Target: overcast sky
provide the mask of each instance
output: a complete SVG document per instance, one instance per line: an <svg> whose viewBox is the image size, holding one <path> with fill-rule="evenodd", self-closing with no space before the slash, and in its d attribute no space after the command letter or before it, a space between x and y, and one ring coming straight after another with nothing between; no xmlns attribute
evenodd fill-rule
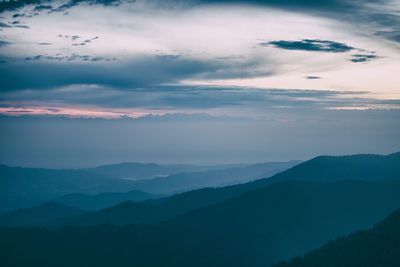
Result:
<svg viewBox="0 0 400 267"><path fill-rule="evenodd" d="M133 1L95 0L47 1L18 0L0 2L0 163L22 166L61 167L86 167L110 162L131 161L170 163L185 162L203 164L305 159L321 154L390 153L400 150L400 0L256 0L250 1L232 0L141 0Z"/></svg>

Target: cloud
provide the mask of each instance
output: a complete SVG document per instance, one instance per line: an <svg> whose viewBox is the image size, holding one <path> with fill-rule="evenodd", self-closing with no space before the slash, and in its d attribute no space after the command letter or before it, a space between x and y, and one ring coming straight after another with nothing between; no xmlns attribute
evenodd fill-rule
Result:
<svg viewBox="0 0 400 267"><path fill-rule="evenodd" d="M395 41L396 42L400 42L400 30L393 30L391 31L377 31L375 34L375 35L384 37L385 38L389 40Z"/></svg>
<svg viewBox="0 0 400 267"><path fill-rule="evenodd" d="M8 45L12 43L9 42L0 40L0 47L3 47Z"/></svg>
<svg viewBox="0 0 400 267"><path fill-rule="evenodd" d="M73 46L83 46L88 44L92 42L91 41L98 39L99 39L99 36L96 36L90 39L87 39L80 43L75 43L71 45ZM73 40L75 40L74 38Z"/></svg>
<svg viewBox="0 0 400 267"><path fill-rule="evenodd" d="M188 8L201 5L217 5L221 4L232 5L242 4L247 5L257 5L292 10L296 9L298 11L319 11L331 13L334 12L350 12L350 13L363 8L366 3L371 4L377 4L387 1L379 0L356 0L352 1L344 0L327 0L323 1L313 0L243 0L190 0L186 1L172 0L148 0L147 3L158 6L175 8L179 7ZM54 12L64 12L70 8L78 5L84 3L91 5L118 6L123 3L135 3L135 0L69 0L63 2L56 8L51 9ZM49 1L43 0L13 0L9 1L0 1L0 13L6 11L14 10L31 5L38 7L48 7Z"/></svg>
<svg viewBox="0 0 400 267"><path fill-rule="evenodd" d="M36 7L35 5L34 11L50 10L54 8L50 5L37 5Z"/></svg>
<svg viewBox="0 0 400 267"><path fill-rule="evenodd" d="M13 27L5 23L1 22L0 23L0 28L10 28Z"/></svg>
<svg viewBox="0 0 400 267"><path fill-rule="evenodd" d="M53 6L48 5L49 1L43 0L12 0L8 1L0 1L0 12L16 10L25 6L31 5L35 6L35 11L39 11L45 9L51 9ZM102 5L109 6L114 5L118 5L122 2L119 0L70 0L65 3L61 5L57 8L51 10L61 12L67 9L82 3L87 3L90 5ZM128 2L134 2L129 0Z"/></svg>
<svg viewBox="0 0 400 267"><path fill-rule="evenodd" d="M26 25L22 25L20 21L12 21L11 24L13 25L12 27L20 28L29 29L30 27Z"/></svg>
<svg viewBox="0 0 400 267"><path fill-rule="evenodd" d="M93 84L118 88L144 88L169 83L176 83L184 79L209 79L247 77L270 74L269 70L263 70L259 72L255 71L261 62L255 61L246 61L242 62L213 60L206 60L187 58L179 55L147 56L139 56L129 60L118 61L110 59L112 62L83 63L80 61L97 61L106 60L106 58L84 55L73 54L68 56L64 56L38 55L26 58L23 62L10 63L5 66L0 66L0 78L3 82L3 90L14 90L30 88L42 89L75 84ZM57 63L45 62L54 60L59 61L69 61L66 63Z"/></svg>
<svg viewBox="0 0 400 267"><path fill-rule="evenodd" d="M72 108L73 105L95 107L99 109L124 109L137 108L149 110L195 110L202 111L212 109L225 108L237 110L255 110L262 111L287 109L306 110L319 110L327 108L361 107L384 106L400 106L400 101L390 101L367 98L367 92L358 92L311 90L279 89L262 89L243 87L188 86L153 86L144 88L131 88L127 89L105 86L80 84L61 87L48 90L23 90L0 93L0 98L11 102L14 106L18 103L43 103L40 105L58 105Z"/></svg>
<svg viewBox="0 0 400 267"><path fill-rule="evenodd" d="M3 81L3 89L45 88L75 84L96 84L117 87L124 87L131 88L147 86L157 83L176 81L177 78L184 77L203 72L217 69L209 64L201 62L188 60L167 60L155 57L139 59L133 62L122 64L113 64L109 66L104 65L64 64L53 64L40 62L43 56L39 55L34 61L40 61L31 64L11 65L1 71L0 75Z"/></svg>
<svg viewBox="0 0 400 267"><path fill-rule="evenodd" d="M196 0L190 1L183 6L191 5L218 4L225 4L232 5L236 4L241 5L256 5L270 7L293 10L299 11L308 10L318 11L333 12L350 12L355 10L360 9L367 3L371 4L385 2L381 0L355 0L351 1L345 0L327 0L323 1L317 0L284 0L286 1L278 0ZM166 1L160 0L162 1L155 1L161 5L168 6L172 6L178 4L183 4L178 0L172 0Z"/></svg>
<svg viewBox="0 0 400 267"><path fill-rule="evenodd" d="M38 45L43 45L47 46L48 45L52 45L52 43L44 42L40 42L42 43L38 43Z"/></svg>
<svg viewBox="0 0 400 267"><path fill-rule="evenodd" d="M317 76L305 76L304 78L313 80L317 79L321 79L321 77Z"/></svg>
<svg viewBox="0 0 400 267"><path fill-rule="evenodd" d="M62 38L68 39L72 41L74 41L82 37L78 36L79 35L64 35L60 34L58 35L57 36L57 37Z"/></svg>
<svg viewBox="0 0 400 267"><path fill-rule="evenodd" d="M283 40L260 43L261 46L267 46L271 45L277 48L288 50L314 51L321 52L326 52L341 53L350 51L356 48L341 43L332 41L315 39L304 39L300 41L287 41Z"/></svg>
<svg viewBox="0 0 400 267"><path fill-rule="evenodd" d="M17 14L13 14L12 18L23 17L25 17L25 14L15 13Z"/></svg>
<svg viewBox="0 0 400 267"><path fill-rule="evenodd" d="M22 7L26 5L36 5L41 3L41 0L15 0L11 1L1 1L0 4L0 12L15 10Z"/></svg>
<svg viewBox="0 0 400 267"><path fill-rule="evenodd" d="M26 25L15 25L14 27L26 29L29 29L30 27Z"/></svg>
<svg viewBox="0 0 400 267"><path fill-rule="evenodd" d="M53 61L94 61L92 62L101 61L108 61L117 60L114 58L95 57L88 55L81 55L73 54L69 56L54 56L42 55L38 55L31 57L26 57L25 60L30 61L48 60ZM51 45L48 43L41 43L41 45Z"/></svg>
<svg viewBox="0 0 400 267"><path fill-rule="evenodd" d="M370 61L379 57L378 56L374 55L354 54L350 60L351 61L355 63L366 62Z"/></svg>
<svg viewBox="0 0 400 267"><path fill-rule="evenodd" d="M77 35L66 35L60 34L56 36L59 38L64 38L73 42L77 40L82 38L81 36ZM96 40L100 38L99 36L95 36L95 37L90 38L83 41L79 43L73 43L72 46L83 46L88 44L95 40Z"/></svg>

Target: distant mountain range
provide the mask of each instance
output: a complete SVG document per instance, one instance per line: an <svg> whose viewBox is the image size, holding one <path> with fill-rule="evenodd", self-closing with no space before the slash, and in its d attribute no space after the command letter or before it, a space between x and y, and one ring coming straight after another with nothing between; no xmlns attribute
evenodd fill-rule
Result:
<svg viewBox="0 0 400 267"><path fill-rule="evenodd" d="M360 229L367 229L400 207L400 174L399 170L400 152L389 156L359 155L340 157L317 157L267 179L261 179L253 182L213 189L207 188L140 203L126 202L102 210L49 220L41 225L51 227L67 226L59 229L29 228L0 228L0 249L6 253L0 260L4 266L89 266L265 266L287 260L319 247L328 241Z"/></svg>
<svg viewBox="0 0 400 267"><path fill-rule="evenodd" d="M400 179L400 171L397 166L400 165L400 152L386 156L372 155L359 155L339 157L317 157L266 179L260 179L253 182L218 188L208 188L186 192L169 197L138 203L128 201L106 209L73 216L66 218L61 218L43 225L51 226L76 225L84 226L108 223L122 225L127 224L157 222L167 220L192 210L216 204L247 192L276 183L292 180L328 182L343 179L358 179L372 166L377 169L381 169L385 176L373 171L368 172L365 181ZM91 196L75 194L55 199L61 203L80 209L92 210L92 209L108 207L127 200L142 200L153 197L142 192L133 191L129 193L114 193ZM254 165L242 169L251 170L261 165ZM231 169L221 171L229 174ZM347 173L343 174L343 167Z"/></svg>
<svg viewBox="0 0 400 267"><path fill-rule="evenodd" d="M174 193L207 187L218 187L235 184L243 183L262 178L267 178L280 172L290 168L300 163L300 161L291 161L287 162L273 162L256 164L244 167L231 167L224 169L216 169L208 171L187 173L181 173L175 174L165 177L156 178L149 180L134 181L133 184L136 189L154 194L169 194Z"/></svg>
<svg viewBox="0 0 400 267"><path fill-rule="evenodd" d="M308 253L303 257L297 257L288 262L283 262L272 266L275 267L303 267L326 266L357 267L374 267L378 266L387 267L396 267L400 266L400 209L398 209L381 222L375 225L372 229L365 231L359 231L352 234L327 243L322 247Z"/></svg>
<svg viewBox="0 0 400 267"><path fill-rule="evenodd" d="M183 164L177 165L162 165L151 163L121 163L117 164L113 164L100 166L95 168L86 169L91 172L109 176L110 177L120 178L122 179L126 178L134 180L141 180L154 178L159 176L164 177L169 175L181 173L200 172L238 167L245 167L250 165L242 164L211 165L210 166L194 165L187 165Z"/></svg>
<svg viewBox="0 0 400 267"><path fill-rule="evenodd" d="M163 166L155 164L128 163L102 166L94 169L78 170L58 170L10 167L0 164L0 210L8 210L31 207L49 201L56 201L82 209L101 209L127 200L138 201L154 198L154 194L162 194L167 195L178 191L181 192L197 188L223 185L244 182L258 178L270 176L293 166L298 163L297 161L285 162L267 163L252 165L225 165L205 166L177 165ZM167 175L166 177L150 179L153 175L158 176L181 171L196 171L196 173L187 172L178 174ZM133 178L134 180L125 178ZM146 191L147 193L138 191ZM109 193L99 195L101 193Z"/></svg>
<svg viewBox="0 0 400 267"><path fill-rule="evenodd" d="M130 181L110 179L110 177L99 174L93 173L83 170L56 170L29 168L9 167L4 165L0 165L0 209L7 210L25 207L31 207L42 203L46 201L52 200L66 194L75 193L95 194L103 192L115 192L128 191L132 187Z"/></svg>

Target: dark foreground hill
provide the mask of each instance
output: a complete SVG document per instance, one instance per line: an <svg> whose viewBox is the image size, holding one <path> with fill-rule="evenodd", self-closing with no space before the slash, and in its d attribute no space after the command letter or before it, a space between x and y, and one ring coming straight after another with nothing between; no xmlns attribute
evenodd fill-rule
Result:
<svg viewBox="0 0 400 267"><path fill-rule="evenodd" d="M0 215L0 226L30 226L41 225L53 220L61 218L84 213L85 211L78 209L66 206L55 202L49 202L32 208L20 209L7 213Z"/></svg>
<svg viewBox="0 0 400 267"><path fill-rule="evenodd" d="M332 183L322 183L293 181L276 184L252 191L218 204L193 211L166 222L148 225L137 225L121 226L101 225L80 228L72 227L50 230L35 228L0 228L0 249L3 255L0 259L0 266L229 266L265 266L300 255L342 235L350 233L358 229L366 229L384 218L391 212L400 206L400 181L389 181L378 183L346 180Z"/></svg>
<svg viewBox="0 0 400 267"><path fill-rule="evenodd" d="M303 257L297 257L288 262L283 262L272 266L275 267L313 267L317 266L348 267L396 267L400 266L400 210L397 210L383 221L376 225L371 229L367 231L359 231L349 235L330 242L320 248L308 253Z"/></svg>

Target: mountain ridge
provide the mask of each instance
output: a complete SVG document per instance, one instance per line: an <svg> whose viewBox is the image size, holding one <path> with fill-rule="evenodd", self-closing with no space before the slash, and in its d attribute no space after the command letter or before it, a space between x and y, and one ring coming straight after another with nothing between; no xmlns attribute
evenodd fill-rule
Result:
<svg viewBox="0 0 400 267"><path fill-rule="evenodd" d="M336 240L330 241L319 248L307 253L302 257L296 257L287 262L281 262L270 267L301 267L324 266L362 267L371 267L376 266L395 267L400 265L400 208L392 213L382 221L376 224L370 229L356 231L349 235L340 237Z"/></svg>

